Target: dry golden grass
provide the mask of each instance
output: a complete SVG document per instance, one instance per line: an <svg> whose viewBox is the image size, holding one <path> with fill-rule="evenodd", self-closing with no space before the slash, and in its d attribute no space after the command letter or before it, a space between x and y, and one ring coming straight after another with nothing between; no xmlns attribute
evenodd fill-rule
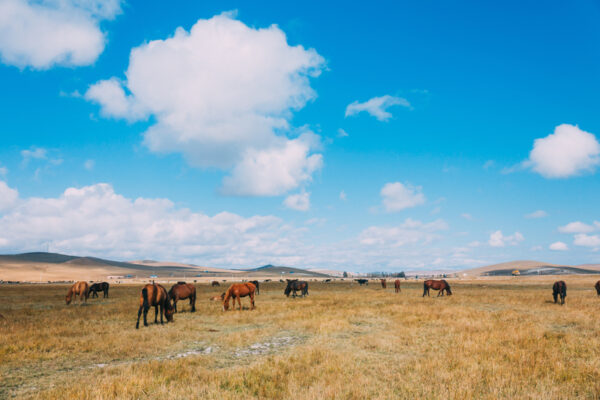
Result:
<svg viewBox="0 0 600 400"><path fill-rule="evenodd" d="M404 281L401 294L372 283L367 287L342 283L310 283L309 298L285 299L281 282L262 285L255 310L221 312L220 304L207 300L224 289L198 285L197 313L192 314L183 302L173 324L134 329L140 286L116 286L111 289L111 298L90 300L87 306L64 306L65 286L0 286L0 311L7 319L0 322L0 397L55 399L191 398L222 399L255 398L289 399L446 398L536 398L600 398L600 301L592 287L597 277L565 277L569 288L565 307L551 303L551 277L516 278L451 281L455 296L423 299L421 283Z"/></svg>

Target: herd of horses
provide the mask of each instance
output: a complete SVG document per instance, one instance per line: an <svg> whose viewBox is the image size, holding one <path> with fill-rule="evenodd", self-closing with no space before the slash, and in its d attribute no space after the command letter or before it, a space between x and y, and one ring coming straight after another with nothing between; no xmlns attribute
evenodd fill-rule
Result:
<svg viewBox="0 0 600 400"><path fill-rule="evenodd" d="M173 316L177 311L177 301L188 299L192 312L196 312L196 287L192 284L180 281L173 285L168 292L161 284L152 283L147 284L142 288L139 300L139 306L136 326L138 330L142 314L144 326L148 326L147 315L150 307L155 307L155 323L158 323L158 315L160 315L160 323L163 324L165 319L169 322L173 322ZM259 294L259 281L253 281L240 283L234 283L220 296L215 296L210 300L222 300L222 311L228 311L231 299L235 310L236 299L240 310L242 310L241 297L249 297L251 310L255 308L255 295ZM103 292L104 298L108 298L109 284L105 282L95 283L91 285L84 281L80 281L73 284L70 288L65 298L67 306L79 296L80 303L86 302L90 295L98 297L97 292ZM450 286L446 280L426 280L423 284L423 296L429 296L430 289L438 290L438 296L453 295ZM288 279L284 294L288 296L296 297L299 290L301 298L308 295L308 282L296 279L292 280ZM553 292L554 304L560 299L560 305L564 304L567 293L567 285L563 280L553 283ZM395 293L401 292L400 279L396 279L394 283ZM359 285L368 284L368 279L356 279ZM383 290L387 288L387 279L380 279ZM600 297L600 280L594 286ZM221 286L217 281L213 281L211 286Z"/></svg>

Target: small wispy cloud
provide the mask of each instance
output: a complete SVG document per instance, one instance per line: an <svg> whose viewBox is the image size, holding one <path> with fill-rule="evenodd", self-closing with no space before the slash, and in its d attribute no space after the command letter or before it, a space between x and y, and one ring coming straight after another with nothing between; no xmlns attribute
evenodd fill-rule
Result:
<svg viewBox="0 0 600 400"><path fill-rule="evenodd" d="M533 212L525 215L525 218L530 219L536 219L543 218L547 216L548 216L547 212L543 210L537 210Z"/></svg>
<svg viewBox="0 0 600 400"><path fill-rule="evenodd" d="M366 112L380 121L388 121L392 116L392 114L386 110L393 106L401 106L409 108L412 106L406 99L389 95L383 95L385 96L371 98L367 101L362 103L355 101L347 106L345 113L346 117L352 116L362 112Z"/></svg>
<svg viewBox="0 0 600 400"><path fill-rule="evenodd" d="M344 129L340 128L339 128L337 132L338 132L337 137L340 138L348 137L349 135Z"/></svg>

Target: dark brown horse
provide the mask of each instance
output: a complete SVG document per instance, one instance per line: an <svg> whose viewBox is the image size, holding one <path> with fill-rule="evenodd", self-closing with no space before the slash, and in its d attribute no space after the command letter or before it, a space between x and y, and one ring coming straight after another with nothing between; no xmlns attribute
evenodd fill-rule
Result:
<svg viewBox="0 0 600 400"><path fill-rule="evenodd" d="M173 285L169 291L169 297L172 299L173 303L174 312L177 313L177 302L180 300L188 299L191 307L191 312L195 312L196 292L196 287L192 284L187 283L183 282L178 282L177 284Z"/></svg>
<svg viewBox="0 0 600 400"><path fill-rule="evenodd" d="M256 289L255 291L256 295L259 295L260 293L259 281L255 280L249 282L253 284L254 284Z"/></svg>
<svg viewBox="0 0 600 400"><path fill-rule="evenodd" d="M381 279L380 282L381 280L381 285L383 289L386 289L387 287L386 279Z"/></svg>
<svg viewBox="0 0 600 400"><path fill-rule="evenodd" d="M83 302L87 302L89 295L89 286L87 282L83 281L79 281L72 285L68 292L66 296L66 304L69 305L73 299L79 296L80 304Z"/></svg>
<svg viewBox="0 0 600 400"><path fill-rule="evenodd" d="M174 311L168 294L165 288L161 285L155 283L151 284L146 284L141 292L136 328L137 330L139 327L139 321L143 310L144 326L148 326L147 319L147 313L151 306L155 307L155 323L157 323L157 317L160 307L160 314L161 324L163 324L163 314L164 314L168 322L172 322Z"/></svg>
<svg viewBox="0 0 600 400"><path fill-rule="evenodd" d="M439 290L438 296L443 296L445 290L448 296L452 295L452 292L450 286L446 280L426 280L424 283L424 287L423 298L425 295L429 296L430 289Z"/></svg>
<svg viewBox="0 0 600 400"><path fill-rule="evenodd" d="M596 292L597 290L597 295L600 296L600 280L596 282L595 286Z"/></svg>
<svg viewBox="0 0 600 400"><path fill-rule="evenodd" d="M394 283L395 289L395 293L399 293L401 291L400 286L400 280L398 279L396 279Z"/></svg>
<svg viewBox="0 0 600 400"><path fill-rule="evenodd" d="M285 290L284 289L284 293L288 298L291 292L293 292L293 297L297 297L296 291L300 290L301 292L301 297L305 297L308 293L308 282L304 281L300 281L297 279L291 280L287 279L287 286Z"/></svg>
<svg viewBox="0 0 600 400"><path fill-rule="evenodd" d="M103 298L108 298L109 287L109 283L105 282L100 282L102 283L95 283L91 285L89 289L91 297L93 298L98 296L97 292L101 291L102 293L103 291Z"/></svg>
<svg viewBox="0 0 600 400"><path fill-rule="evenodd" d="M219 282L217 281L212 281L211 285L212 287L219 286L220 286Z"/></svg>
<svg viewBox="0 0 600 400"><path fill-rule="evenodd" d="M255 285L249 282L244 283L235 283L231 285L224 295L223 302L223 311L227 311L229 308L229 301L233 296L233 307L235 310L235 305L236 297L239 305L239 310L242 310L241 301L241 297L250 296L251 309L255 308L254 298L255 290Z"/></svg>
<svg viewBox="0 0 600 400"><path fill-rule="evenodd" d="M553 285L553 295L554 303L557 303L558 299L559 295L560 297L561 305L563 305L565 301L565 299L567 295L567 287L565 282L561 280L562 281L556 281Z"/></svg>

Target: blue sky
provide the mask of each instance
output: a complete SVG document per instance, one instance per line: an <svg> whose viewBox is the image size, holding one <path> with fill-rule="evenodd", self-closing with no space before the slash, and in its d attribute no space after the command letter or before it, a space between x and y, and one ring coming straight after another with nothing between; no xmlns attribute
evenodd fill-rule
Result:
<svg viewBox="0 0 600 400"><path fill-rule="evenodd" d="M535 259L564 264L600 263L600 216L598 212L599 117L600 7L593 1L540 2L377 2L366 4L307 2L292 5L275 2L190 2L67 0L0 0L0 41L0 253L46 250L126 259L147 258L176 260L214 266L243 267L269 263L359 271L380 270L458 269L517 259Z"/></svg>

